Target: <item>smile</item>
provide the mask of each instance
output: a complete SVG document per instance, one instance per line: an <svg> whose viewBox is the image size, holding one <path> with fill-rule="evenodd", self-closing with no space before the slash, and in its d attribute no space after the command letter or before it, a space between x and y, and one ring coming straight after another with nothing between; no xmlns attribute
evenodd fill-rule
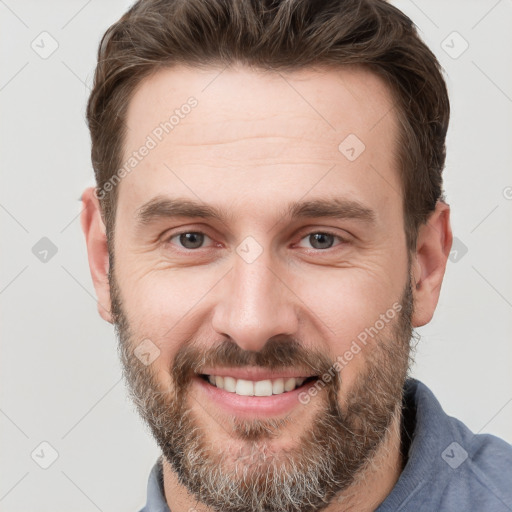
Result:
<svg viewBox="0 0 512 512"><path fill-rule="evenodd" d="M202 375L200 376L211 384L230 393L235 393L241 396L268 396L277 395L292 391L302 386L305 382L314 380L316 377L306 377L294 378L296 377L284 378L268 379L257 381L242 379L238 379L228 376Z"/></svg>
<svg viewBox="0 0 512 512"><path fill-rule="evenodd" d="M257 381L252 381L225 376L209 376L202 373L193 379L201 394L205 394L207 405L215 407L216 412L222 411L240 417L249 418L270 417L289 413L299 406L305 407L299 399L300 394L305 393L319 378L315 376L304 378L289 377ZM215 379L215 383L210 382L209 378ZM276 393L273 392L275 385ZM272 393L268 392L272 388Z"/></svg>

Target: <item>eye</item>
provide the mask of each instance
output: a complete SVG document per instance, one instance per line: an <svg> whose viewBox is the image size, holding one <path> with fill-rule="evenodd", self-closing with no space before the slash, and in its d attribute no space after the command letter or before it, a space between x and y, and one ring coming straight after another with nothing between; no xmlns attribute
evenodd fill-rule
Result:
<svg viewBox="0 0 512 512"><path fill-rule="evenodd" d="M332 233L326 232L313 232L302 238L301 240L307 240L310 242L314 249L323 250L333 247L334 239L338 239L343 243L347 241L339 236Z"/></svg>
<svg viewBox="0 0 512 512"><path fill-rule="evenodd" d="M172 243L172 244L187 250L201 249L206 239L211 240L207 235L201 232L191 231L184 231L186 232L177 233L167 238L166 243ZM308 240L314 250L325 250L333 247L335 239L339 240L340 244L348 242L345 239L333 233L320 231L310 233L301 239L301 243L304 240ZM177 238L177 242L172 241ZM304 246L299 243L299 246L305 247Z"/></svg>
<svg viewBox="0 0 512 512"><path fill-rule="evenodd" d="M185 249L197 249L201 247L205 239L210 239L205 233L189 231L175 234L168 238L167 241L168 243L172 243L171 241L177 237L180 245Z"/></svg>

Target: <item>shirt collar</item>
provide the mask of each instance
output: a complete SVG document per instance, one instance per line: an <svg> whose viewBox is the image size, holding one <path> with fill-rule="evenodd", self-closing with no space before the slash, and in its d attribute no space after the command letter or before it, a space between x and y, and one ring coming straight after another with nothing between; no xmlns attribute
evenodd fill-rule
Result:
<svg viewBox="0 0 512 512"><path fill-rule="evenodd" d="M411 439L407 462L397 482L390 493L378 508L376 512L399 511L400 507L425 485L440 477L439 473L444 469L439 463L440 454L446 446L450 443L454 433L450 420L429 388L416 379L407 379L404 388L404 407L409 409L414 418L413 425L413 432L408 433Z"/></svg>
<svg viewBox="0 0 512 512"><path fill-rule="evenodd" d="M163 454L157 460L151 471L148 481L147 492L147 502L145 507L139 512L170 512L170 510L165 499L165 494L163 482L163 471L162 462Z"/></svg>

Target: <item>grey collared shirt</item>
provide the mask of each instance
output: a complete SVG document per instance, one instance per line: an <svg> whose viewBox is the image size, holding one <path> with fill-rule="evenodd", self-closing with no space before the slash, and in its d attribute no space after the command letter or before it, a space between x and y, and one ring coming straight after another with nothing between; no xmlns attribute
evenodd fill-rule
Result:
<svg viewBox="0 0 512 512"><path fill-rule="evenodd" d="M414 379L408 379L405 385L404 406L412 413L408 416L412 419L407 433L411 439L406 466L392 491L376 510L376 512L396 512L400 511L423 512L452 512L457 511L512 512L512 445L494 436L486 434L475 435L461 422L445 413L431 391L422 383ZM161 460L160 456L150 472L147 491L147 503L139 512L171 512L165 501Z"/></svg>

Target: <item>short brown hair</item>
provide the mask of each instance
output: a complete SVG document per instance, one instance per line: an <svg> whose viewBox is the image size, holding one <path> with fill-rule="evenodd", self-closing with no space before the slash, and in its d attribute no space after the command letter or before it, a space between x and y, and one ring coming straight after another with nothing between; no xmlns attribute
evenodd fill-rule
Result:
<svg viewBox="0 0 512 512"><path fill-rule="evenodd" d="M382 0L140 0L106 31L100 44L93 88L87 106L87 119L92 141L92 159L98 191L109 181L121 164L125 131L126 109L135 89L144 78L164 67L179 63L198 66L243 64L264 69L291 70L324 64L340 66L353 64L367 67L386 80L394 96L395 110L401 127L397 148L403 200L404 224L408 249L415 252L418 229L426 221L440 199L444 201L442 186L442 174L445 158L445 140L449 119L449 99L439 63L433 54L421 40L412 21L398 9ZM116 187L99 199L109 238L114 231L117 191Z"/></svg>

